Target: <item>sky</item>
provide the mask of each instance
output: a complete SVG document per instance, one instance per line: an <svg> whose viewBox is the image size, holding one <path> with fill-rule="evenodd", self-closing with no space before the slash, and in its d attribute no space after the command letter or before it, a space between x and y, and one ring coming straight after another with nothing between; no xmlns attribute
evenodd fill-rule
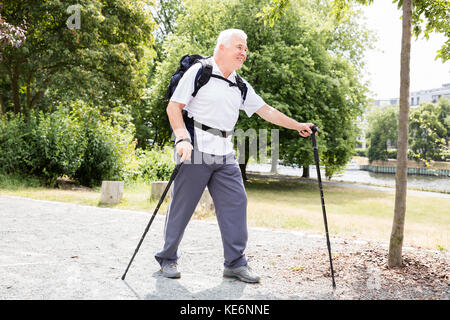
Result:
<svg viewBox="0 0 450 320"><path fill-rule="evenodd" d="M369 81L369 88L372 92L371 97L375 99L382 99L397 98L399 95L400 73L401 29L401 10L397 9L396 4L392 4L392 0L376 0L369 6L362 7L364 13L367 18L365 22L370 30L375 31L378 39L375 50L368 50L365 55L367 73L363 79ZM435 60L437 52L445 41L445 36L440 34L433 33L428 40L421 36L416 40L413 36L411 44L410 91L415 91L428 89L439 88L445 83L450 83L450 60L443 64L440 60Z"/></svg>

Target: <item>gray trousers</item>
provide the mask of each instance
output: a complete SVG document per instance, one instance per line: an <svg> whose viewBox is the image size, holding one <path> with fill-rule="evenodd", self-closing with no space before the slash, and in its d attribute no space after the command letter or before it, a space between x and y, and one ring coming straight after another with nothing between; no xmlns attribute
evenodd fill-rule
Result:
<svg viewBox="0 0 450 320"><path fill-rule="evenodd" d="M244 252L248 240L246 213L247 207L247 198L239 166L234 153L223 156L217 156L206 154L194 149L191 160L184 163L177 175L173 183L172 195L165 221L164 234L164 248L154 256L162 267L169 263L176 262L179 257L178 247L182 239L186 227L204 191L207 186L213 200L222 239L224 254L224 267L235 268L246 265L247 261Z"/></svg>

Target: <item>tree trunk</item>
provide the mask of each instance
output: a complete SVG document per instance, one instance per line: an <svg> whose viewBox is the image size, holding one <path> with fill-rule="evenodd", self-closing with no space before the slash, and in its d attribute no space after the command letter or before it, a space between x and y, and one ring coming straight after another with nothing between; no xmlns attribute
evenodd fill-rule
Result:
<svg viewBox="0 0 450 320"><path fill-rule="evenodd" d="M0 114L2 114L6 113L6 108L4 104L3 97L3 96L0 92Z"/></svg>
<svg viewBox="0 0 450 320"><path fill-rule="evenodd" d="M26 108L29 110L31 110L31 72L30 75L28 78L26 89Z"/></svg>
<svg viewBox="0 0 450 320"><path fill-rule="evenodd" d="M246 175L246 167L247 163L243 163L245 164L239 164L239 166L240 168L243 181L248 181L248 179Z"/></svg>
<svg viewBox="0 0 450 320"><path fill-rule="evenodd" d="M403 0L402 37L400 83L400 92L399 113L397 154L396 177L396 185L395 204L393 224L391 233L389 249L388 267L398 267L402 266L402 248L404 233L404 227L406 207L407 181L407 163L408 141L409 111L410 68L411 34L412 6L412 0Z"/></svg>
<svg viewBox="0 0 450 320"><path fill-rule="evenodd" d="M44 94L44 91L40 91L36 93L32 99L30 104L28 108L29 112L30 111L36 106L37 102L41 99Z"/></svg>
<svg viewBox="0 0 450 320"><path fill-rule="evenodd" d="M11 71L11 84L12 92L14 107L14 112L15 114L20 113L21 109L19 91L19 70L18 66L14 66Z"/></svg>
<svg viewBox="0 0 450 320"><path fill-rule="evenodd" d="M302 176L304 178L309 178L310 176L310 170L309 165L305 165L304 167L303 165L303 169Z"/></svg>

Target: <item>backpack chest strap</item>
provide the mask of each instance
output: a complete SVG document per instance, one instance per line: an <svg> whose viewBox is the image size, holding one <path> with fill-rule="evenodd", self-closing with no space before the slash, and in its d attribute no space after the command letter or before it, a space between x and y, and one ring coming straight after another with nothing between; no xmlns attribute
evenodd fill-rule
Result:
<svg viewBox="0 0 450 320"><path fill-rule="evenodd" d="M197 121L196 121L192 118L188 117L188 115L187 111L183 110L182 111L183 119L185 123L186 127L190 134L193 142L194 140L194 127L195 127L204 131L206 131L214 135L225 138L229 137L229 136L234 134L234 131L228 131L222 130L208 126Z"/></svg>
<svg viewBox="0 0 450 320"><path fill-rule="evenodd" d="M234 134L234 131L229 131L221 130L216 128L210 127L204 124L202 124L196 121L194 121L194 126L202 130L217 136L225 138Z"/></svg>
<svg viewBox="0 0 450 320"><path fill-rule="evenodd" d="M212 77L223 80L224 81L228 83L230 87L235 86L237 87L238 86L237 83L235 83L231 81L226 78L219 75L213 74L211 74L211 78Z"/></svg>

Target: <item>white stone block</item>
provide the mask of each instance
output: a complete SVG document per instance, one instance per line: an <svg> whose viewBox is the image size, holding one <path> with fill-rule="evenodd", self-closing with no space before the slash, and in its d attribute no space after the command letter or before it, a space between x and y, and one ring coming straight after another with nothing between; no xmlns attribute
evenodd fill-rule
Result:
<svg viewBox="0 0 450 320"><path fill-rule="evenodd" d="M214 206L212 198L207 188L206 188L202 195L197 206L196 211L201 211L205 213L214 213ZM155 181L151 183L151 198L159 201L169 181ZM170 200L173 184L172 184L166 195L165 200Z"/></svg>
<svg viewBox="0 0 450 320"><path fill-rule="evenodd" d="M101 194L101 198L100 202L103 204L115 204L119 203L122 197L123 193L123 181L102 181Z"/></svg>

